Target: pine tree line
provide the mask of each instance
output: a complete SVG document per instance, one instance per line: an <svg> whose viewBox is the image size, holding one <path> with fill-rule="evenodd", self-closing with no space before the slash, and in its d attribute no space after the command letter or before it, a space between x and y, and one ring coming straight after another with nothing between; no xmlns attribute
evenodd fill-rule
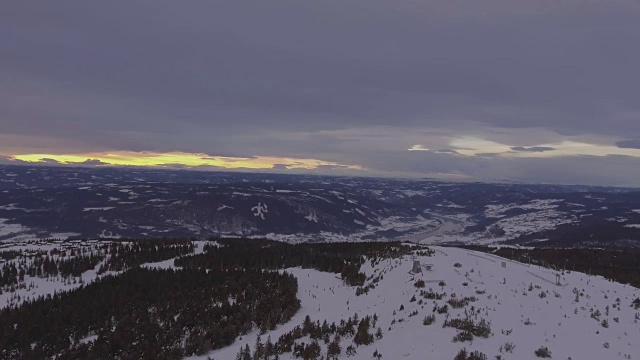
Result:
<svg viewBox="0 0 640 360"><path fill-rule="evenodd" d="M409 253L412 248L395 243L286 244L272 241L249 239L217 239L217 244L206 246L205 253L191 256L193 245L188 239L151 241L100 243L90 249L54 250L31 256L29 268L24 257L4 264L0 280L20 279L21 272L40 276L54 274L78 274L103 260L101 271L125 271L119 276L108 276L70 292L50 295L26 302L19 306L0 310L0 359L38 359L54 356L58 359L90 358L95 359L129 358L142 359L174 359L200 354L232 344L236 338L257 328L264 333L290 320L301 306L297 294L297 278L277 270L293 267L301 267L339 274L349 285L360 286L367 280L359 268L368 259L375 262ZM336 325L309 321L277 341L279 351L294 352L298 357L310 358L323 348L314 343L325 342L328 359L341 352L339 337L352 336L355 345L371 343L374 338L370 330L376 324L376 317L359 320L355 317ZM139 264L173 258L181 270L150 270L137 268ZM303 336L311 336L312 343L304 345L295 341ZM356 348L351 346L345 352L355 354Z"/></svg>
<svg viewBox="0 0 640 360"><path fill-rule="evenodd" d="M566 270L577 271L589 274L602 276L624 284L629 284L640 289L640 249L627 249L623 250L609 249L595 249L581 248L577 249L551 248L518 249L508 248L502 248L498 249L479 246L467 246L472 250L487 252L503 257L521 262L534 264L552 268L558 270Z"/></svg>
<svg viewBox="0 0 640 360"><path fill-rule="evenodd" d="M27 302L16 308L6 308L0 311L0 359L40 359L54 356L58 359L112 359L116 358L149 359L179 359L185 356L200 354L229 345L240 335L246 334L256 326L266 331L286 322L298 311L300 304L297 298L297 280L293 275L264 271L231 271L215 274L200 270L151 270L136 268L118 276L110 276L72 292L51 295ZM94 342L85 343L80 340L92 334L98 336Z"/></svg>
<svg viewBox="0 0 640 360"><path fill-rule="evenodd" d="M339 324L333 323L329 325L326 319L321 325L320 321L314 321L307 315L302 324L295 327L290 331L280 336L276 342L272 342L270 336L264 344L259 336L252 351L248 344L240 348L235 360L263 360L278 359L280 355L291 353L294 357L308 360L321 358L322 354L326 354L326 359L337 359L343 351L341 341L348 338L353 338L353 344L357 346L349 345L346 351L352 354L356 354L356 347L360 345L369 345L377 339L381 339L383 335L379 326L375 335L369 331L377 325L378 315L366 316L360 320L357 314L346 320L342 319ZM307 343L297 341L309 337L311 341Z"/></svg>
<svg viewBox="0 0 640 360"><path fill-rule="evenodd" d="M367 258L375 262L382 258L396 257L409 253L411 248L396 242L339 243L305 244L290 244L266 240L248 239L220 239L216 241L222 246L206 246L204 254L181 257L175 260L175 266L189 268L204 268L216 271L222 271L242 269L282 269L292 267L312 268L319 271L340 274L347 284L354 286L362 286L367 276L359 271L362 264Z"/></svg>
<svg viewBox="0 0 640 360"><path fill-rule="evenodd" d="M104 248L105 252L110 255L105 263L100 268L98 272L100 274L109 271L122 271L146 263L157 262L192 253L194 249L193 243L189 241L167 240L162 241L148 241L122 242L115 242Z"/></svg>

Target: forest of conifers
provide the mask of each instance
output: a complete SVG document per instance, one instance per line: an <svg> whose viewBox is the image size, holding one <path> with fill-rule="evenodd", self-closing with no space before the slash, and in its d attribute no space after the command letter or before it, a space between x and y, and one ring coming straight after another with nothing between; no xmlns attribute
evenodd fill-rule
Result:
<svg viewBox="0 0 640 360"><path fill-rule="evenodd" d="M188 240L107 243L100 255L88 252L66 260L53 260L55 253L38 253L29 266L14 262L1 272L7 282L25 275L43 277L69 273L95 267L99 267L99 272L125 272L117 275L107 275L74 291L54 294L0 310L0 359L37 359L55 356L59 359L179 359L185 356L201 354L232 344L236 338L257 328L264 332L290 320L300 307L297 279L293 276L276 270L292 267L301 267L339 274L348 285L362 286L366 276L359 271L365 256L374 260L406 254L409 248L398 243L354 243L293 245L265 240L235 239L220 239L206 246L203 254L191 255L194 245ZM139 268L140 264L174 258L177 269L161 270Z"/></svg>
<svg viewBox="0 0 640 360"><path fill-rule="evenodd" d="M627 249L623 250L615 249L569 248L498 248L478 246L466 246L472 250L487 252L517 261L550 267L561 270L577 271L594 275L599 275L618 282L640 288L640 249Z"/></svg>

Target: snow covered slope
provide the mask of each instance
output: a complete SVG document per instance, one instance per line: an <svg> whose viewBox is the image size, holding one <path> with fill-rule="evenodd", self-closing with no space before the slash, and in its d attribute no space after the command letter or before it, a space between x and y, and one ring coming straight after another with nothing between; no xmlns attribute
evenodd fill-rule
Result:
<svg viewBox="0 0 640 360"><path fill-rule="evenodd" d="M344 284L336 275L300 268L287 269L299 279L299 297L302 301L302 307L298 314L287 324L261 335L262 343L270 337L273 341L303 322L307 315L313 320L337 322L357 314L361 317L377 314L377 325L382 331L382 338L369 345L356 347L356 354L348 358L359 359L371 359L376 350L385 359L453 359L461 349L483 352L490 359L536 359L535 351L542 347L549 348L553 359L640 359L640 311L631 306L634 299L640 297L640 289L580 273L561 272L514 262L494 256L462 249L433 247L437 253L431 257L416 257L423 265L432 264L434 270L412 275L413 260L410 256L400 259L385 260L375 265L370 262L362 268L368 276L367 284L382 274L380 281L366 294L356 296L355 289ZM477 324L483 319L490 322L491 333L487 339L475 336L472 341L458 342L452 341L459 331L451 327L442 327L446 319L466 318L467 316ZM255 332L236 341L233 345L193 359L235 359L240 348L248 345L253 349L259 334ZM459 301L468 298L466 306L456 309L448 302L454 295ZM346 358L345 349L354 342L351 338L344 337L341 344L342 350L340 358ZM435 315L435 323L424 326L425 316ZM425 298L424 293L444 295L440 300ZM448 309L447 313L434 312L435 307L442 309L445 304ZM415 282L424 280L425 288L416 288ZM327 345L320 341L323 356L327 350ZM279 359L294 359L293 355L287 354ZM311 339L307 337L297 341L309 343ZM556 283L559 274L560 286Z"/></svg>
<svg viewBox="0 0 640 360"><path fill-rule="evenodd" d="M258 335L264 343L269 337L273 342L303 323L307 315L313 321L339 323L357 314L360 319L370 315L376 319L370 331L374 335L379 327L382 336L369 345L355 346L353 336L344 336L340 341L342 349L340 358L369 359L377 352L384 359L453 359L460 350L479 351L491 359L536 359L535 351L544 346L550 350L553 359L640 359L640 310L632 307L634 300L640 298L640 289L577 272L559 272L541 267L514 262L493 255L456 248L434 246L435 254L431 256L409 256L379 260L369 259L360 269L368 276L364 286L358 289L345 284L339 275L310 269L292 268L285 270L298 277L298 296L302 306L299 312L286 324L260 335L257 330L237 340L233 345L193 359L235 359L240 348L248 345L254 350ZM107 258L76 277L65 278L58 276L42 278L26 275L23 288L0 293L0 307L17 304L41 295L71 290L100 278L97 271ZM30 253L41 251L53 254L54 250L65 251L65 242L4 246L2 251L20 251L27 266L34 260ZM453 327L444 327L445 322L455 324L455 319L467 319L477 326L484 320L489 324L489 335L477 332L468 339L453 340L462 332ZM75 251L83 249L84 254L106 255L95 241L73 243ZM173 258L143 265L149 267L174 268ZM415 260L425 267L423 273L411 273ZM194 253L202 253L205 242L196 242ZM313 341L306 335L295 342L308 344ZM352 345L356 353L348 357L345 349ZM323 356L327 351L327 344L319 340ZM294 359L290 352L279 359ZM433 316L433 323L424 325ZM62 259L58 253L52 259ZM426 270L428 264L433 270Z"/></svg>

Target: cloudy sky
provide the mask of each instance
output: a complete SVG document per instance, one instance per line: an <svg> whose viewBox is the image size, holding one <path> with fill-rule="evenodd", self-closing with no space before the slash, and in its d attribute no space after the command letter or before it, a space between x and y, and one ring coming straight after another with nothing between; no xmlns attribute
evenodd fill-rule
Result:
<svg viewBox="0 0 640 360"><path fill-rule="evenodd" d="M291 0L87 1L3 0L0 5L0 163L35 161L98 164L161 166L179 165L207 169L231 168L393 176L417 176L466 180L601 184L640 186L640 2L633 0L336 0L309 1Z"/></svg>

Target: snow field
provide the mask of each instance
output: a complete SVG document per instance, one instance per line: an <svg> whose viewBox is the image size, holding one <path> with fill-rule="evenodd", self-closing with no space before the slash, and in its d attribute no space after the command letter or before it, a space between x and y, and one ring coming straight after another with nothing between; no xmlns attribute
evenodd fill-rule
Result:
<svg viewBox="0 0 640 360"><path fill-rule="evenodd" d="M361 317L378 314L378 326L382 327L383 338L367 346L359 346L353 359L370 359L377 349L385 359L453 359L460 349L479 350L491 359L498 355L505 359L538 359L533 352L542 346L549 347L554 359L640 359L640 322L634 318L639 311L630 307L632 300L640 295L640 290L599 277L574 272L561 274L561 286L555 285L557 272L540 267L517 263L493 255L453 248L434 247L436 256L416 258L423 263L433 264L435 269L416 275L410 274L412 259L407 256L402 259L382 260L378 265L364 264L363 271L369 276L383 274L383 279L367 294L355 296L355 288L344 285L337 275L306 269L294 268L286 270L298 278L302 308L290 322L260 336L264 343L270 335L272 341L301 323L308 314L312 320L338 322L357 313ZM471 342L457 343L451 341L458 331L452 328L442 328L447 315L435 313L436 322L429 326L422 325L424 317L433 313L434 302L442 307L453 293L459 298L475 296L478 300L469 304L466 308L479 310L478 320L482 318L491 322L492 335L488 339L476 338ZM252 349L259 334L255 331L230 346L193 359L234 359L239 349L248 344ZM413 283L421 278L426 282L426 289L448 294L440 301L422 299ZM465 318L465 309L454 309L449 306L449 318ZM352 343L352 338L344 338L341 358L347 358L343 350ZM504 351L505 343L513 343L516 347L511 353ZM601 313L599 322L590 316L597 310ZM577 303L574 288L581 294ZM604 319L608 320L608 328L601 326ZM280 359L294 359L290 353ZM621 306L613 307L619 297ZM324 353L327 346L320 342ZM461 263L460 268L453 267L455 263ZM446 282L444 287L439 286L440 281ZM415 294L417 301L409 302ZM408 316L417 310L418 315ZM501 267L504 260L506 268Z"/></svg>

